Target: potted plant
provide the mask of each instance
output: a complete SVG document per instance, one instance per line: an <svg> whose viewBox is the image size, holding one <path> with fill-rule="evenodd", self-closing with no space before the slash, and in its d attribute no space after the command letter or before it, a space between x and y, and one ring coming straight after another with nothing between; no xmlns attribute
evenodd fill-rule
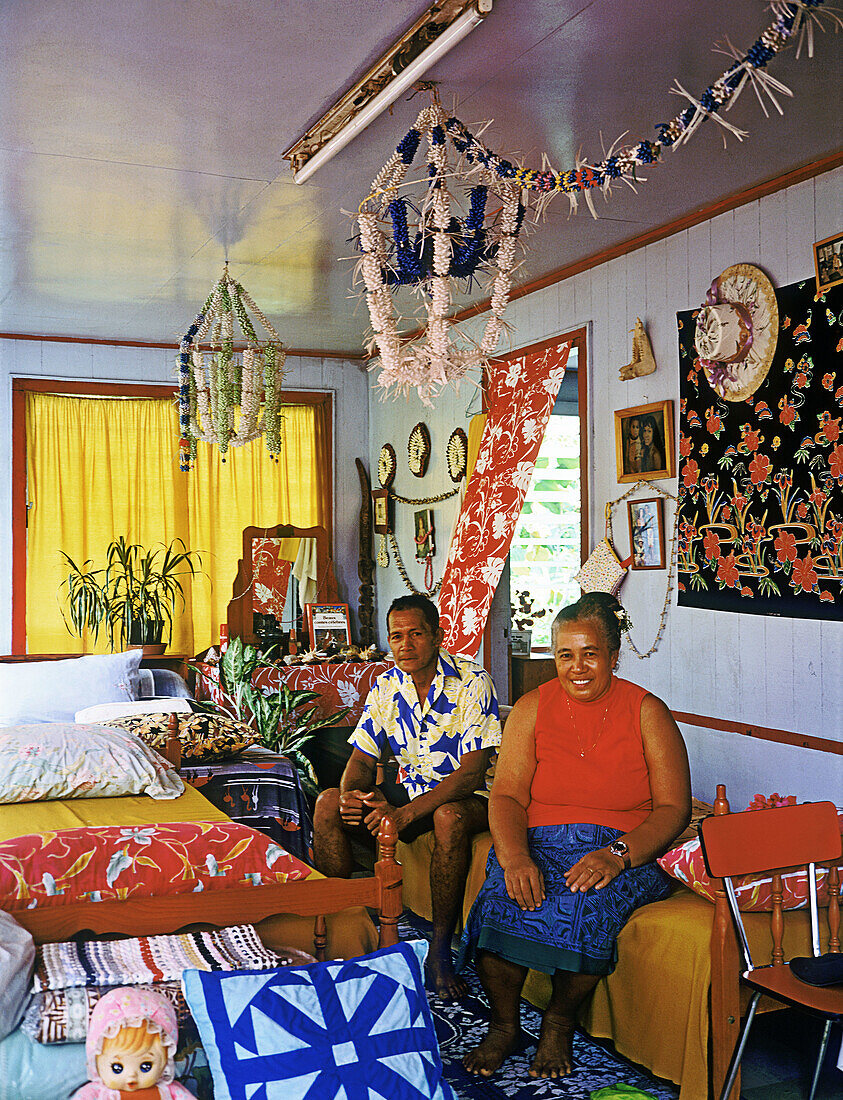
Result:
<svg viewBox="0 0 843 1100"><path fill-rule="evenodd" d="M319 791L313 767L303 750L318 729L338 722L350 712L351 707L344 707L329 715L321 714L316 704L320 693L307 690L293 690L283 683L278 691L262 691L252 684L253 673L262 668L274 667L270 651L263 655L251 644L244 644L241 638L233 637L219 660L220 688L232 700L229 712L237 719L251 724L259 735L261 744L273 751L288 757L299 773L302 788L313 799ZM217 709L215 704L202 704L209 709Z"/></svg>
<svg viewBox="0 0 843 1100"><path fill-rule="evenodd" d="M195 576L202 559L197 552L188 550L180 538L152 549L128 543L122 535L107 545L105 566L94 567L91 558L79 566L66 553L60 551L70 570L58 589L63 602L62 613L68 632L81 636L89 630L96 640L104 629L113 650L136 645L154 646L162 653L171 640L174 614L179 601L185 606L182 580L188 576Z"/></svg>
<svg viewBox="0 0 843 1100"><path fill-rule="evenodd" d="M531 628L535 620L544 616L547 612L545 608L535 609L533 599L528 590L515 592L515 602L511 604L511 620L514 627L510 632L511 651L513 656L529 657L531 652L532 636Z"/></svg>

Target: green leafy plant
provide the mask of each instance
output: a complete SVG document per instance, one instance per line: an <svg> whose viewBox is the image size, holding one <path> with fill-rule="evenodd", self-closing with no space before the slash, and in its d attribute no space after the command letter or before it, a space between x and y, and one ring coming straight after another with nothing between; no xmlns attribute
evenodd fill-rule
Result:
<svg viewBox="0 0 843 1100"><path fill-rule="evenodd" d="M82 636L87 630L97 639L101 631L105 631L112 649L122 648L127 644L147 644L171 641L174 615L178 605L185 606L183 578L196 575L201 565L201 555L188 549L180 538L152 549L128 543L122 535L107 545L105 566L95 567L89 558L80 567L64 552L60 551L70 571L58 587L63 616L68 632Z"/></svg>
<svg viewBox="0 0 843 1100"><path fill-rule="evenodd" d="M293 690L283 683L278 691L263 691L253 685L253 674L261 669L275 667L270 650L262 654L253 646L236 637L231 639L220 661L220 687L232 701L232 708L238 720L252 723L264 746L289 758L299 773L303 789L313 798L318 792L317 779L311 763L302 749L312 740L316 730L335 723L347 716L351 708L344 707L329 715L320 714L316 704L320 697L319 693L307 690Z"/></svg>

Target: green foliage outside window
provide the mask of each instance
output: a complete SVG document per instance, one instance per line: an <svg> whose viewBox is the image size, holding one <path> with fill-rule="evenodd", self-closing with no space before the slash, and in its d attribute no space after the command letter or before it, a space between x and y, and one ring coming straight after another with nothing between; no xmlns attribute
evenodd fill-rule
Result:
<svg viewBox="0 0 843 1100"><path fill-rule="evenodd" d="M580 590L574 578L580 568L580 527L579 418L575 415L551 415L532 479L515 531L510 552L510 592L528 591L536 607L546 607L550 613L532 624L532 648L550 647L550 625L558 609L579 598Z"/></svg>

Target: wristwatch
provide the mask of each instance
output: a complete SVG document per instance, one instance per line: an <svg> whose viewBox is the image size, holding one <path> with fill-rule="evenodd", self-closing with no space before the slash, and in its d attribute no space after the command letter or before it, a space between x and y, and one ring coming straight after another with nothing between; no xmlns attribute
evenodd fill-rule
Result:
<svg viewBox="0 0 843 1100"><path fill-rule="evenodd" d="M623 840L616 840L608 845L608 850L614 855L622 859L625 869L629 869L631 865L631 859L628 846Z"/></svg>

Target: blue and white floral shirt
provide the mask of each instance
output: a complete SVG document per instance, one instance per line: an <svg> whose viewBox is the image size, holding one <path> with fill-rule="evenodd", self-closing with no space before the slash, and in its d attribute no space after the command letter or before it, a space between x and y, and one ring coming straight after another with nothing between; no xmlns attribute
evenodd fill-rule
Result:
<svg viewBox="0 0 843 1100"><path fill-rule="evenodd" d="M501 738L498 704L493 683L485 670L472 662L440 650L436 672L424 704L420 702L412 678L396 666L380 675L368 695L360 720L348 742L371 758L378 759L387 742L399 764L398 778L412 799L430 790L459 767L462 755L471 751L499 746Z"/></svg>

